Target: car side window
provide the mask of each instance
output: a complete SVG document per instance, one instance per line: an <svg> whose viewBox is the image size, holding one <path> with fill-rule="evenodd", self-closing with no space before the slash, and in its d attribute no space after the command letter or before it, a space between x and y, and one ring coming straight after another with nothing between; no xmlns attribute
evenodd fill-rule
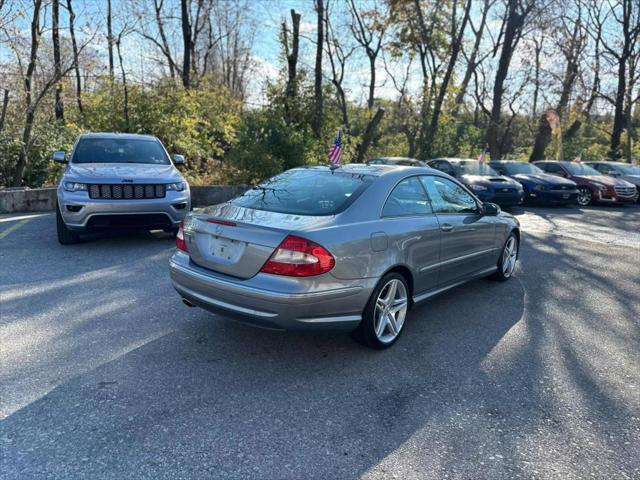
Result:
<svg viewBox="0 0 640 480"><path fill-rule="evenodd" d="M455 176L455 171L454 169L449 162L443 161L438 161L439 164L437 168L443 172L450 175Z"/></svg>
<svg viewBox="0 0 640 480"><path fill-rule="evenodd" d="M392 217L426 214L432 213L426 193L417 177L413 176L403 180L394 187L386 202L382 212L382 217Z"/></svg>
<svg viewBox="0 0 640 480"><path fill-rule="evenodd" d="M506 175L507 173L506 168L503 166L499 164L490 164L490 168L491 167L498 173L501 175Z"/></svg>
<svg viewBox="0 0 640 480"><path fill-rule="evenodd" d="M545 172L553 174L561 174L562 170L560 166L556 164L548 163L544 163L546 164L542 164L542 167Z"/></svg>
<svg viewBox="0 0 640 480"><path fill-rule="evenodd" d="M466 190L456 183L444 178L435 176L422 176L419 178L427 191L431 201L431 205L435 213L474 213L478 212L478 206L475 200Z"/></svg>

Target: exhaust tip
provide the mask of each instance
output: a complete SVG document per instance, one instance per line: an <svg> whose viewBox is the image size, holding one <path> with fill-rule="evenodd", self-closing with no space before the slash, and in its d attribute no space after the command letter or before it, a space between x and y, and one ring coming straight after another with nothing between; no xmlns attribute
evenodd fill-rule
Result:
<svg viewBox="0 0 640 480"><path fill-rule="evenodd" d="M195 305L185 298L182 298L182 302L187 306L194 309Z"/></svg>

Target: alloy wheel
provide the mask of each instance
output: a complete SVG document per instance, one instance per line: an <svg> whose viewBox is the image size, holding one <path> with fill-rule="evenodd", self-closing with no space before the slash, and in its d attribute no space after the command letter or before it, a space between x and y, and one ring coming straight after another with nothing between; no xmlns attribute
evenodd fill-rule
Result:
<svg viewBox="0 0 640 480"><path fill-rule="evenodd" d="M591 190L587 187L580 187L577 199L578 204L582 206L586 206L590 204L592 200L592 194Z"/></svg>
<svg viewBox="0 0 640 480"><path fill-rule="evenodd" d="M408 307L408 299L407 290L403 282L397 279L392 279L386 283L380 291L376 302L374 316L374 331L376 336L379 341L385 344L392 342L399 334L403 327Z"/></svg>
<svg viewBox="0 0 640 480"><path fill-rule="evenodd" d="M505 245L502 258L502 271L505 278L508 278L512 275L516 265L518 250L518 243L515 237L511 236Z"/></svg>

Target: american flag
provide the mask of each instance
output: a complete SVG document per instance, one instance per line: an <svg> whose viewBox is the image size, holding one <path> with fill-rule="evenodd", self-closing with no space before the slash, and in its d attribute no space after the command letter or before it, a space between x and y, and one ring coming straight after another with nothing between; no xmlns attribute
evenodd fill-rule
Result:
<svg viewBox="0 0 640 480"><path fill-rule="evenodd" d="M477 159L479 162L483 163L485 160L486 154L488 149L488 145L485 145L485 147L480 154Z"/></svg>
<svg viewBox="0 0 640 480"><path fill-rule="evenodd" d="M342 147L341 132L339 129L332 145L329 150L328 155L328 159L332 166L340 166L341 155L342 153Z"/></svg>
<svg viewBox="0 0 640 480"><path fill-rule="evenodd" d="M574 158L573 162L576 163L582 163L582 153L580 153Z"/></svg>

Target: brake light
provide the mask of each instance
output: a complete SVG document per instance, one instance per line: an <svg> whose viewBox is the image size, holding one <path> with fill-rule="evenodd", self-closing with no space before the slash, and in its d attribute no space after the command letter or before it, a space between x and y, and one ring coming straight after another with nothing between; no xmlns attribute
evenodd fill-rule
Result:
<svg viewBox="0 0 640 480"><path fill-rule="evenodd" d="M208 217L207 222L221 225L228 226L233 226L233 227L237 226L235 222L228 221L226 220L222 220L213 218L209 218Z"/></svg>
<svg viewBox="0 0 640 480"><path fill-rule="evenodd" d="M188 253L188 249L185 241L184 234L183 225L184 227L184 221L182 221L179 226L179 229L176 235L176 247L180 250L185 252Z"/></svg>
<svg viewBox="0 0 640 480"><path fill-rule="evenodd" d="M325 248L309 240L289 234L281 243L261 269L261 272L279 275L301 277L319 275L330 271L335 265L335 259Z"/></svg>

